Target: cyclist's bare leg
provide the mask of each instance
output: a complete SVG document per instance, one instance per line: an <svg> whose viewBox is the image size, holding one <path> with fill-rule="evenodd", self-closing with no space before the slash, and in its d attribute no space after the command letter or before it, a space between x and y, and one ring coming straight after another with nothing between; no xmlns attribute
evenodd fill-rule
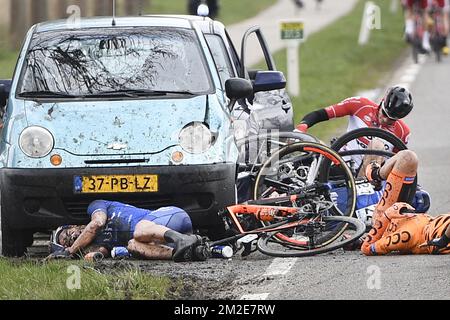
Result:
<svg viewBox="0 0 450 320"><path fill-rule="evenodd" d="M137 241L133 239L129 241L127 249L131 253L140 257L147 259L165 259L169 260L172 258L173 250L172 248L161 244L153 243L145 243Z"/></svg>
<svg viewBox="0 0 450 320"><path fill-rule="evenodd" d="M408 37L412 37L414 33L414 24L413 13L412 9L408 7L405 11L405 32Z"/></svg>
<svg viewBox="0 0 450 320"><path fill-rule="evenodd" d="M174 259L178 259L177 254L181 255L185 250L194 245L200 240L197 236L188 234L183 234L167 227L147 220L141 220L136 226L133 236L134 243L132 242L131 250L139 250L143 256L151 259L155 258L162 259L166 259L172 257L172 253ZM166 246L167 243L173 243L175 248L174 251Z"/></svg>
<svg viewBox="0 0 450 320"><path fill-rule="evenodd" d="M418 157L413 151L407 150L402 150L394 156L386 161L380 170L380 176L382 179L386 179L386 185L382 197L375 208L374 217L375 221L377 215L381 214L396 202L406 202L410 201L411 197L414 193L416 189L416 176L418 165Z"/></svg>

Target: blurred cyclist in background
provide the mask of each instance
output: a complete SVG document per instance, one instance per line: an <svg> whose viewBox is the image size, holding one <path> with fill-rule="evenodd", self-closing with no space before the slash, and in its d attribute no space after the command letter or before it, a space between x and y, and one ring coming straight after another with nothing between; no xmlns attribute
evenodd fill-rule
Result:
<svg viewBox="0 0 450 320"><path fill-rule="evenodd" d="M405 30L406 38L409 42L414 36L415 30L414 15L416 10L420 10L422 18L422 25L425 26L422 42L423 49L426 51L431 51L430 38L430 24L432 27L432 20L430 16L430 10L434 10L438 9L442 17L441 17L444 24L445 34L447 36L449 32L449 20L448 16L449 10L449 0L402 0L403 7L405 8ZM446 45L443 49L443 54L448 54L449 50Z"/></svg>

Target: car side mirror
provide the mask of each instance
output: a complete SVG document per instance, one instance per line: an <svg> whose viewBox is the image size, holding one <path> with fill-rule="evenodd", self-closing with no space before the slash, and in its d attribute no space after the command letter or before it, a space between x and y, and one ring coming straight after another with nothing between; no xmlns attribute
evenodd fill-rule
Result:
<svg viewBox="0 0 450 320"><path fill-rule="evenodd" d="M225 89L227 97L231 100L229 106L229 110L231 111L234 105L237 100L247 98L253 94L253 87L252 83L248 80L240 78L229 78L225 83Z"/></svg>
<svg viewBox="0 0 450 320"><path fill-rule="evenodd" d="M283 73L279 71L258 71L255 76L255 80L253 82L253 91L255 92L266 91L270 91L274 90L283 89L286 87L286 80Z"/></svg>
<svg viewBox="0 0 450 320"><path fill-rule="evenodd" d="M0 107L3 111L6 106L7 101L10 93L11 88L12 80L0 80Z"/></svg>

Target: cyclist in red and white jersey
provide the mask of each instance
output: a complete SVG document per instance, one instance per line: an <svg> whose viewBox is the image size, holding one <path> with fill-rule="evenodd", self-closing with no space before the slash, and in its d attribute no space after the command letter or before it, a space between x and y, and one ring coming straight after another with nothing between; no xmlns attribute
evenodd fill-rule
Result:
<svg viewBox="0 0 450 320"><path fill-rule="evenodd" d="M351 131L357 129L366 127L375 128L381 128L390 132L407 144L410 133L410 129L401 119L407 116L413 108L413 103L411 94L406 88L399 86L394 86L388 90L380 105L366 98L360 97L355 97L349 98L339 103L326 108L314 111L304 116L300 123L295 129L304 133L311 127L317 123L331 119L346 116L350 116L347 131ZM358 142L359 146L355 149L366 148L370 142L367 138L363 137Z"/></svg>
<svg viewBox="0 0 450 320"><path fill-rule="evenodd" d="M442 19L444 22L445 34L448 35L449 31L449 19L448 15L450 8L450 0L402 0L405 10L405 31L407 39L411 39L415 31L414 20L414 5L421 9L423 14L422 17L423 25L426 26L428 25L427 21L430 21L429 11L436 7L441 9ZM430 51L431 48L429 40L430 36L428 28L425 28L425 31L423 35L423 41L422 43L423 47L426 51ZM448 54L449 49L446 45L443 50L445 54Z"/></svg>
<svg viewBox="0 0 450 320"><path fill-rule="evenodd" d="M399 86L394 86L388 90L380 105L366 98L358 97L349 98L337 104L307 114L296 128L297 131L304 132L317 123L331 119L340 117L349 116L348 132L353 130L366 127L373 128L381 128L393 134L407 144L409 139L410 129L401 119L408 115L411 111L413 107L412 97L410 93L406 88ZM351 141L344 147L344 150L357 150L369 148L374 149L384 149L388 151L395 151L393 145L387 142L381 143L381 140L371 142L368 137L362 137ZM350 157L353 161L354 168L362 174L364 171L363 161L368 164L373 158L360 155L355 155Z"/></svg>

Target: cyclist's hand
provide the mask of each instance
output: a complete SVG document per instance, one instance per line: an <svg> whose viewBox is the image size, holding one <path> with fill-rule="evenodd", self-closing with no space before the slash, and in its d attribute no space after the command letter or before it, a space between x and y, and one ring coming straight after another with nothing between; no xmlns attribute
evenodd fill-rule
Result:
<svg viewBox="0 0 450 320"><path fill-rule="evenodd" d="M72 256L69 252L69 251L65 249L66 250L57 251L52 253L44 259L47 261L49 260L62 259L71 259L72 257Z"/></svg>
<svg viewBox="0 0 450 320"><path fill-rule="evenodd" d="M378 191L382 189L382 180L380 176L380 168L381 168L380 164L375 161L372 161L366 168L365 173L368 180L374 187L375 190Z"/></svg>
<svg viewBox="0 0 450 320"><path fill-rule="evenodd" d="M294 132L297 132L306 133L308 129L308 125L304 123L299 124L295 129Z"/></svg>

